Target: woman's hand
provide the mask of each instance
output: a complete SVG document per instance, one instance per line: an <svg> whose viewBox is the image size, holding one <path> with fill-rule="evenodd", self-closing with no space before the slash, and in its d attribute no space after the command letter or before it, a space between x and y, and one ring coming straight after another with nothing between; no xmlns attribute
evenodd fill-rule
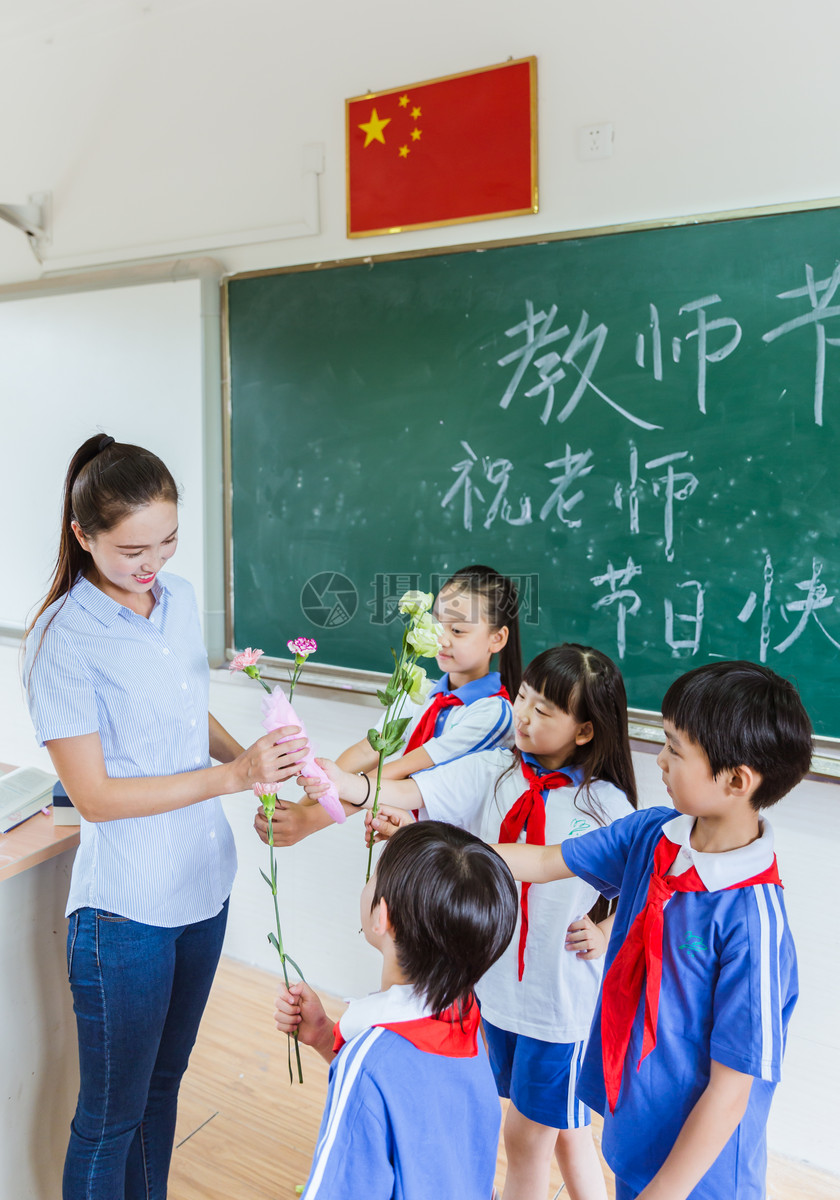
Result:
<svg viewBox="0 0 840 1200"><path fill-rule="evenodd" d="M303 802L299 803L281 800L278 796L272 821L272 834L274 846L287 847L295 844L312 833L333 823L332 819L320 805ZM254 828L262 841L268 845L268 821L261 806L255 815Z"/></svg>
<svg viewBox="0 0 840 1200"><path fill-rule="evenodd" d="M305 759L310 743L304 738L295 738L300 731L298 726L287 726L266 734L235 758L228 766L232 780L231 792L250 790L258 783L280 783L299 774L299 764Z"/></svg>

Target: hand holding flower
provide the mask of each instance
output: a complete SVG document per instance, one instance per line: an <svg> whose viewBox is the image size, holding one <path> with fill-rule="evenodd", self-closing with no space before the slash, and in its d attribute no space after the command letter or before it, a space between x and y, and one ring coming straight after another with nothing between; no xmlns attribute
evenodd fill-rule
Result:
<svg viewBox="0 0 840 1200"><path fill-rule="evenodd" d="M401 827L415 823L415 819L410 811L380 804L376 816L369 810L365 815L365 845L371 845L371 836L374 843L388 840Z"/></svg>
<svg viewBox="0 0 840 1200"><path fill-rule="evenodd" d="M281 783L299 774L301 764L305 762L310 748L305 736L296 736L303 732L298 725L289 725L270 734L266 734L235 758L227 767L233 772L237 786L231 790L251 790L255 783Z"/></svg>
<svg viewBox="0 0 840 1200"><path fill-rule="evenodd" d="M315 797L336 823L343 823L347 816L339 801L338 793L331 781L315 759L314 752L310 749L301 763L300 774L316 777L322 784L327 785L322 793ZM297 722L304 737L306 736L305 728L278 684L263 701L263 710L264 714L263 727L269 730L279 730L289 721Z"/></svg>
<svg viewBox="0 0 840 1200"><path fill-rule="evenodd" d="M301 981L288 986L281 986L276 997L274 1019L278 1030L289 1035L297 1034L299 1041L316 1049L330 1062L333 1057L333 1024L327 1016L319 998L309 985Z"/></svg>
<svg viewBox="0 0 840 1200"><path fill-rule="evenodd" d="M271 821L273 844L278 847L288 847L294 845L320 826L315 823L315 815L321 811L317 804L306 804L278 799ZM255 816L254 827L259 837L265 844L269 844L268 820L261 805Z"/></svg>

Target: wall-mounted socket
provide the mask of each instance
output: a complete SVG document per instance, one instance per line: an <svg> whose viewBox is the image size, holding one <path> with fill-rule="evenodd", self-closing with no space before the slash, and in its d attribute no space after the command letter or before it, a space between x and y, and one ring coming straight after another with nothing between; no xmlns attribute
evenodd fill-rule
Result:
<svg viewBox="0 0 840 1200"><path fill-rule="evenodd" d="M612 156L614 133L612 123L599 123L597 124L590 124L580 128L578 136L578 151L580 159L589 160L607 158Z"/></svg>

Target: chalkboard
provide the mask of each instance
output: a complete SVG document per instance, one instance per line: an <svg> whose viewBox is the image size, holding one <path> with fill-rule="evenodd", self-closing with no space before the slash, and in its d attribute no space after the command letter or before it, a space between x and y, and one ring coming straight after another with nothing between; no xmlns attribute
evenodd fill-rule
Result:
<svg viewBox="0 0 840 1200"><path fill-rule="evenodd" d="M388 670L395 598L408 586L431 588L452 570L477 561L520 579L525 656L564 639L598 646L621 664L632 707L658 710L667 685L685 669L717 658L762 660L798 684L819 733L840 736L840 505L840 208L826 209L355 263L233 278L227 287L231 404L233 642L287 658L286 639L301 633L318 638L320 662L351 668Z"/></svg>

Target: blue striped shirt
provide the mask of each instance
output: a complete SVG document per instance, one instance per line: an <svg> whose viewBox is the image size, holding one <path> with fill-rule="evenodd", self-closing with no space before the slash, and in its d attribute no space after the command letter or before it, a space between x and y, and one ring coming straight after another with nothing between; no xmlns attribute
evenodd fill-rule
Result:
<svg viewBox="0 0 840 1200"><path fill-rule="evenodd" d="M98 733L109 778L137 778L173 775L210 766L208 718L209 672L192 585L175 575L159 575L152 587L156 605L148 619L119 604L82 577L64 600L58 600L41 615L27 641L24 674L30 712L39 742ZM84 906L106 910L146 924L174 927L210 918L219 912L232 887L237 862L233 838L218 797L170 812L98 822L81 821L81 842L74 864L66 914Z"/></svg>

